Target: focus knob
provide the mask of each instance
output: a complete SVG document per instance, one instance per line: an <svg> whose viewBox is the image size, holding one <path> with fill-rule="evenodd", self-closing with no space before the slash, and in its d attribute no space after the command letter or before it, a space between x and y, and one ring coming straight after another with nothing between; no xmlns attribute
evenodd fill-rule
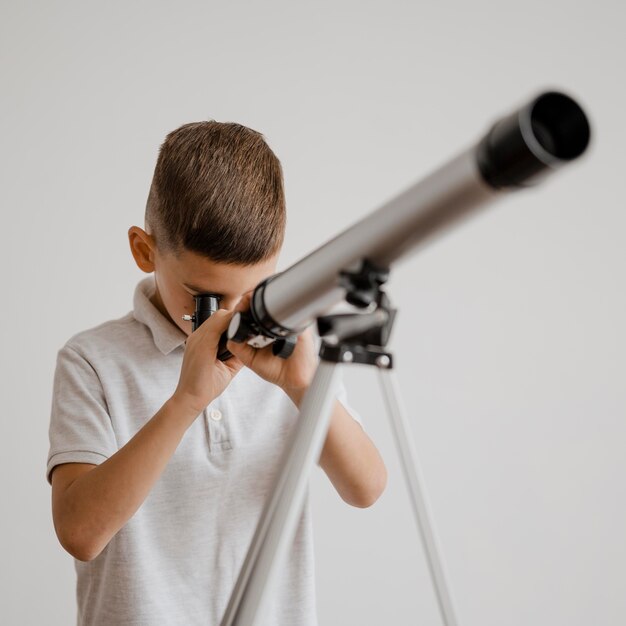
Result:
<svg viewBox="0 0 626 626"><path fill-rule="evenodd" d="M236 312L231 319L227 332L228 338L237 343L242 343L251 336L256 334L253 329L253 321L249 314L240 312Z"/></svg>
<svg viewBox="0 0 626 626"><path fill-rule="evenodd" d="M292 354L295 348L297 341L297 336L291 336L281 339L276 339L273 344L272 349L273 354L281 358L286 359Z"/></svg>

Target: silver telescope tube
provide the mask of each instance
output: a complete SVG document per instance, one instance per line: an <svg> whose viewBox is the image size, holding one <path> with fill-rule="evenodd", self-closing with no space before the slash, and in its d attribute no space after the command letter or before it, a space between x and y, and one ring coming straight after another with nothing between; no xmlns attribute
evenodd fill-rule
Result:
<svg viewBox="0 0 626 626"><path fill-rule="evenodd" d="M284 271L271 277L257 286L251 299L250 316L253 322L247 330L240 314L234 316L227 332L229 338L239 341L250 339L251 345L262 346L260 335L270 340L300 333L317 318L346 298L346 289L339 280L340 271L357 271L364 258L386 269L416 251L425 243L509 191L535 185L548 175L579 156L586 150L590 139L590 126L583 109L569 96L559 91L547 91L535 96L525 104L494 123L482 139L418 182Z"/></svg>

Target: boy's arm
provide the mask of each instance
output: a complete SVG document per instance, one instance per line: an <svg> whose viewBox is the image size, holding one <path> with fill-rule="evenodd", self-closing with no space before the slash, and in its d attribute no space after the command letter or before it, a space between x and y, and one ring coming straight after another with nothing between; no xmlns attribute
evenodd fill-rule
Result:
<svg viewBox="0 0 626 626"><path fill-rule="evenodd" d="M340 402L336 400L332 412L325 442L318 462L343 500L350 505L362 508L370 507L380 496L386 487L387 473L382 457L362 427L350 414ZM286 392L299 409L306 390L298 392Z"/></svg>
<svg viewBox="0 0 626 626"><path fill-rule="evenodd" d="M52 508L55 530L62 546L78 560L88 561L98 556L111 539L134 514L146 498L178 446L185 432L198 416L197 410L188 406L173 395L161 408L123 447L101 464L89 469L83 464L72 473L76 475L66 487L67 480L58 479L56 470L52 475Z"/></svg>
<svg viewBox="0 0 626 626"><path fill-rule="evenodd" d="M172 395L159 410L122 448L118 449L102 386L95 369L85 357L68 344L59 351L54 386L50 431L51 439L51 454L48 460L48 471L52 471L53 465L70 462L73 456L84 467L60 472L61 480L55 478L53 486L53 519L58 538L64 548L77 559L87 561L96 557L142 504L177 448L185 432L210 402L221 394L243 365L236 357L223 362L216 359L219 340L229 323L233 312L221 309L217 311L186 339L178 385ZM89 469L90 460L101 456L108 457L104 462ZM74 475L70 481L67 476L68 472Z"/></svg>

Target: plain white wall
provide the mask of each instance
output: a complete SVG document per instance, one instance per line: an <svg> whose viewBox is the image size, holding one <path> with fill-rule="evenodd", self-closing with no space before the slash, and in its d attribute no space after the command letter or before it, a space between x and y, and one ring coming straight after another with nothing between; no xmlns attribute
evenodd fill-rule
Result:
<svg viewBox="0 0 626 626"><path fill-rule="evenodd" d="M559 87L577 98L590 114L594 135L588 154L535 189L514 194L436 241L395 269L387 290L400 311L391 344L462 626L623 624L626 620L626 454L626 337L624 176L625 6L615 0L441 3L340 1L311 3L21 2L0 4L2 276L3 415L2 423L2 623L68 625L75 619L73 562L55 540L45 470L51 387L56 352L72 334L130 311L135 283L142 277L128 250L127 229L140 224L158 149L166 133L184 123L208 118L242 123L262 132L283 163L288 203L288 231L279 270L368 213L482 136L493 121L544 88ZM355 366L344 371L349 395L389 467L388 489L370 510L344 505L321 469L312 476L320 624L438 624L436 604L374 372Z"/></svg>

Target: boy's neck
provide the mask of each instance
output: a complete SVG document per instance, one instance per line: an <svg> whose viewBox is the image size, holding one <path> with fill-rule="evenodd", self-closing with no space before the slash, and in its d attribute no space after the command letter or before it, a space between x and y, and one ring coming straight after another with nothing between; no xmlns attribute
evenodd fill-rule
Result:
<svg viewBox="0 0 626 626"><path fill-rule="evenodd" d="M168 319L172 324L176 325L167 311L163 303L159 293L158 288L155 283L155 291L149 299L152 303L166 319Z"/></svg>

